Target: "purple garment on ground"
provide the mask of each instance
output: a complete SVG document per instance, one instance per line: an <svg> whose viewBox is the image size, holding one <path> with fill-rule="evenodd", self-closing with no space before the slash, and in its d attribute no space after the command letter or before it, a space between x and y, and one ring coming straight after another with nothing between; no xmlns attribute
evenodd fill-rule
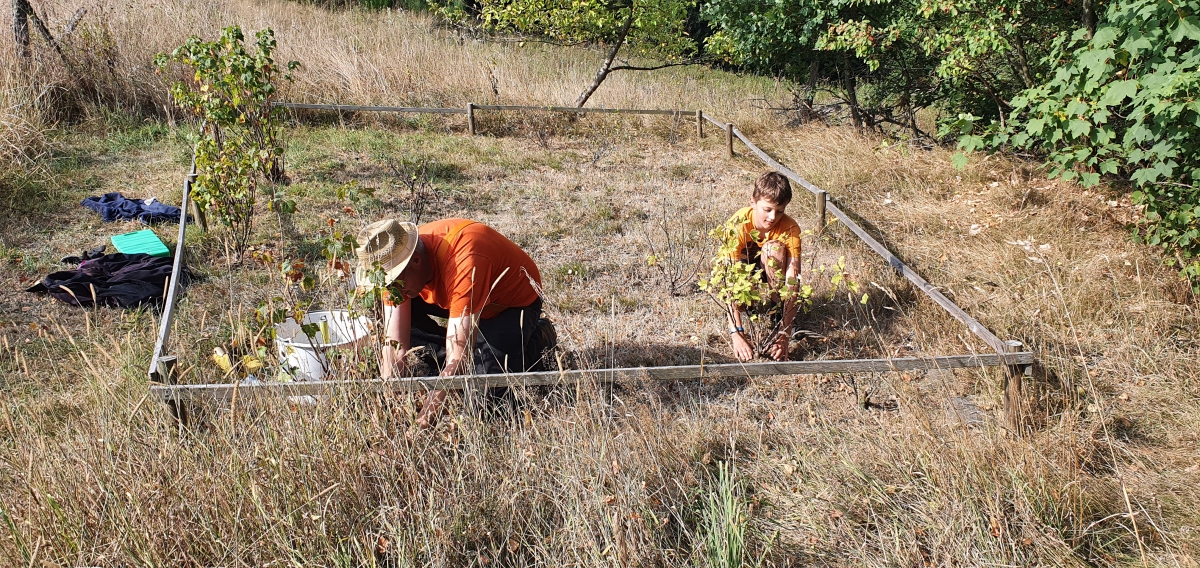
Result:
<svg viewBox="0 0 1200 568"><path fill-rule="evenodd" d="M84 199L80 204L101 214L103 221L108 222L119 220L131 220L136 219L148 225L160 222L180 222L181 212L179 207L167 205L157 201L147 203L143 200L128 199L118 192L112 192L99 197L91 196Z"/></svg>
<svg viewBox="0 0 1200 568"><path fill-rule="evenodd" d="M172 272L173 257L155 257L145 254L127 254L117 253L82 262L77 270L68 270L51 273L41 282L29 288L28 292L46 293L59 300L69 304L87 307L96 304L129 308L147 303L158 304L165 298L166 284ZM180 286L187 286L190 277L185 267L181 269Z"/></svg>

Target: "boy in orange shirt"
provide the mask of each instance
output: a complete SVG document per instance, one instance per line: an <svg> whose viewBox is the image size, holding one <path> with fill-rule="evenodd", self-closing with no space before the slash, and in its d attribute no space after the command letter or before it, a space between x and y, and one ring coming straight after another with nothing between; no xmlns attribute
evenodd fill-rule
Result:
<svg viewBox="0 0 1200 568"><path fill-rule="evenodd" d="M750 206L737 211L725 225L734 230L738 243L730 259L756 265L772 289L778 290L782 281L792 292L796 292L800 270L801 231L797 223L784 212L793 197L788 179L780 173L772 171L761 175L755 182ZM743 316L748 306L730 304L728 311L730 337L735 355L741 361L749 361L758 352L764 351L776 360L787 360L789 356L789 342L798 305L794 294L783 302L782 314L771 336L765 340L769 346L765 349L752 345L743 328ZM773 303L780 301L777 295L764 301Z"/></svg>

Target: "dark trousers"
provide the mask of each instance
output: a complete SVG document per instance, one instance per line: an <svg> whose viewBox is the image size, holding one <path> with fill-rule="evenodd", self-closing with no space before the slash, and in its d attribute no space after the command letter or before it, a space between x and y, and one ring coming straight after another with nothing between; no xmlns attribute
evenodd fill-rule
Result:
<svg viewBox="0 0 1200 568"><path fill-rule="evenodd" d="M541 354L526 354L542 311L542 300L538 299L528 306L508 308L491 318L479 320L473 352L474 374L490 374L523 372L533 368ZM425 302L418 297L409 300L412 304L411 342L413 347L424 346L434 361L426 360L438 369L444 368L446 356L445 348L447 329L433 318L448 319L449 311ZM468 374L467 369L461 369L458 374Z"/></svg>

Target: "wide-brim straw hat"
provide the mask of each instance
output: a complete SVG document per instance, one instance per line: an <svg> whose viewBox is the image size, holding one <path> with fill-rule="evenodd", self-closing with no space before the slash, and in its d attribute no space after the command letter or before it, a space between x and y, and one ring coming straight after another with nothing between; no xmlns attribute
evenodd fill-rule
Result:
<svg viewBox="0 0 1200 568"><path fill-rule="evenodd" d="M386 219L369 224L360 231L357 237L358 245L355 250L358 260L356 271L356 285L360 291L371 287L370 272L376 262L380 263L386 272L385 286L390 284L400 275L411 259L416 248L419 237L417 226L413 223L403 222L393 219Z"/></svg>

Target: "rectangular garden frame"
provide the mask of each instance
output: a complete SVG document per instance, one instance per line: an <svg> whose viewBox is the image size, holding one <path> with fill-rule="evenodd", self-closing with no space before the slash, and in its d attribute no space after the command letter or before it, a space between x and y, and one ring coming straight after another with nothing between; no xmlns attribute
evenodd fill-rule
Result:
<svg viewBox="0 0 1200 568"><path fill-rule="evenodd" d="M465 108L438 108L276 103L286 109L360 112L466 114L468 135L476 135L475 111L505 111L655 115L694 117L697 136L703 138L705 121L724 131L727 157L734 157L734 139L739 140L760 160L813 194L820 228L825 226L828 214L837 219L906 279L988 345L996 353L907 358L797 361L600 369L442 377L277 383L176 385L176 357L164 353L170 334L175 303L179 290L178 281L187 223L180 223L173 269L149 369L152 395L176 409L187 403L231 402L240 397L322 395L353 389L370 391L413 392L434 389L478 389L499 386L569 385L586 380L611 381L620 378L659 380L681 380L715 377L741 377L783 375L884 372L987 367L1004 367L1004 406L1007 425L1014 433L1022 430L1022 379L1031 374L1035 353L1023 350L1020 341L1000 339L919 275L847 215L826 193L762 151L731 123L717 121L702 111L521 106L467 104ZM186 211L191 202L196 220L206 229L205 214L190 198L191 185L196 174L195 157L184 184L181 208Z"/></svg>

